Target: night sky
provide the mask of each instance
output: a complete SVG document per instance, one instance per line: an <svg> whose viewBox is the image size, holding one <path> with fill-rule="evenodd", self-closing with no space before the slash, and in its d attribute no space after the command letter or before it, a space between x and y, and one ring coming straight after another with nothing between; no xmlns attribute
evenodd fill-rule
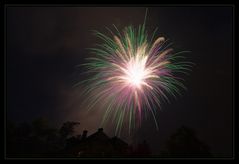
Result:
<svg viewBox="0 0 239 164"><path fill-rule="evenodd" d="M121 29L129 25L137 26L143 23L145 12L145 7L13 7L9 6L7 10L7 50L7 119L17 122L30 121L40 117L46 117L53 126L59 126L65 121L79 121L81 124L78 130L79 134L86 128L91 134L97 130L101 119L99 111L95 110L89 114L85 112L84 108L80 105L84 98L80 96L82 88L72 88L74 83L85 78L79 74L85 70L76 69L76 65L84 63L87 56L91 55L87 49L94 46L99 40L92 34L92 30L107 32L106 27L113 29L112 23ZM185 84L188 91L182 91L182 95L175 99L170 99L172 104L162 103L162 110L157 112L159 126L158 132L152 119L145 120L134 136L127 137L128 134L123 134L122 138L129 142L146 139L149 143L154 154L158 153L169 136L183 125L194 129L200 139L209 145L214 156L227 157L232 155L232 112L232 92L233 20L233 7L149 7L146 25L148 32L153 31L157 26L159 29L157 35L164 36L174 43L173 48L178 51L187 50L192 52L186 57L195 64L189 76L185 76ZM103 130L110 136L114 134L110 127Z"/></svg>

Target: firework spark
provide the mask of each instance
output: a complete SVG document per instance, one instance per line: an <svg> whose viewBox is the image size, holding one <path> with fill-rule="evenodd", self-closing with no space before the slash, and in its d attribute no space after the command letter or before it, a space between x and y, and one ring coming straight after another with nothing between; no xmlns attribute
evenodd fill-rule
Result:
<svg viewBox="0 0 239 164"><path fill-rule="evenodd" d="M189 71L192 64L191 62L184 61L184 57L179 54L186 52L173 53L173 48L167 48L171 45L167 43L164 37L159 37L154 40L155 30L150 40L148 37L144 24L135 29L131 26L125 28L124 32L120 33L118 29L114 26L116 33L115 35L111 30L112 37L107 36L99 32L95 31L96 36L104 42L96 48L91 48L91 50L96 56L88 58L88 62L83 64L92 77L82 82L87 86L84 93L89 96L90 106L87 107L90 109L98 103L102 105L105 110L103 118L102 124L110 120L115 123L115 133L119 134L121 129L124 125L128 125L129 132L133 129L139 127L142 121L143 116L147 116L147 113L151 113L154 119L156 127L159 128L155 117L156 109L160 109L161 100L169 101L166 95L173 95L175 98L177 94L180 94L179 88L186 88L181 81L182 79L178 77L178 73L186 73Z"/></svg>

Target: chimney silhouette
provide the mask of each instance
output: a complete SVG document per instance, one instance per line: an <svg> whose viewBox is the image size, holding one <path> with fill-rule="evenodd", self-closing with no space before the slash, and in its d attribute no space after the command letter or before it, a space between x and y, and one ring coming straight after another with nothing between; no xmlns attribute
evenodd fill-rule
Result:
<svg viewBox="0 0 239 164"><path fill-rule="evenodd" d="M82 135L82 139L85 139L87 136L87 132L89 131L85 130L84 130Z"/></svg>
<svg viewBox="0 0 239 164"><path fill-rule="evenodd" d="M99 132L103 132L103 128L99 128L98 131Z"/></svg>

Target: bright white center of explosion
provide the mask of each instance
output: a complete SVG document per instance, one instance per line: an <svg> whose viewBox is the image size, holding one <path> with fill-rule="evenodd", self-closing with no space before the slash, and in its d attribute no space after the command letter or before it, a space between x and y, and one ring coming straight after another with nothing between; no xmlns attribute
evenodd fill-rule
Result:
<svg viewBox="0 0 239 164"><path fill-rule="evenodd" d="M147 57L143 57L135 56L137 57L133 58L128 62L127 67L124 72L125 74L125 79L131 86L136 87L140 89L142 85L144 85L148 86L146 80L149 76L150 71L146 69L146 67Z"/></svg>

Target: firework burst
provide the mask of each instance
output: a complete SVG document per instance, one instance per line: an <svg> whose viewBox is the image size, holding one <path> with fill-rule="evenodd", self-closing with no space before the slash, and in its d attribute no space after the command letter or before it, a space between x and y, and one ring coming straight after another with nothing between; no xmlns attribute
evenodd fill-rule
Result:
<svg viewBox="0 0 239 164"><path fill-rule="evenodd" d="M158 128L156 117L155 119L156 109L160 109L161 100L169 101L167 95L173 95L175 98L180 92L180 88L186 89L182 82L182 79L178 77L179 73L187 73L193 63L185 61L185 57L181 56L185 51L177 53L173 53L173 49L168 47L171 45L162 37L155 38L156 29L153 34L150 40L145 29L145 23L136 29L131 26L125 28L122 34L120 33L116 26L114 26L116 33L114 33L108 29L112 35L111 37L99 32L95 31L95 35L103 41L102 44L97 45L97 48L91 48L91 50L95 56L93 57L87 58L87 62L83 64L91 78L87 79L82 82L86 87L84 92L87 96L90 103L87 109L90 109L97 104L101 104L105 110L102 120L102 124L103 124L110 120L114 123L115 129L115 133L119 134L122 127L128 127L129 131L140 126L143 118L147 116L147 113L151 113L155 122L156 128Z"/></svg>

